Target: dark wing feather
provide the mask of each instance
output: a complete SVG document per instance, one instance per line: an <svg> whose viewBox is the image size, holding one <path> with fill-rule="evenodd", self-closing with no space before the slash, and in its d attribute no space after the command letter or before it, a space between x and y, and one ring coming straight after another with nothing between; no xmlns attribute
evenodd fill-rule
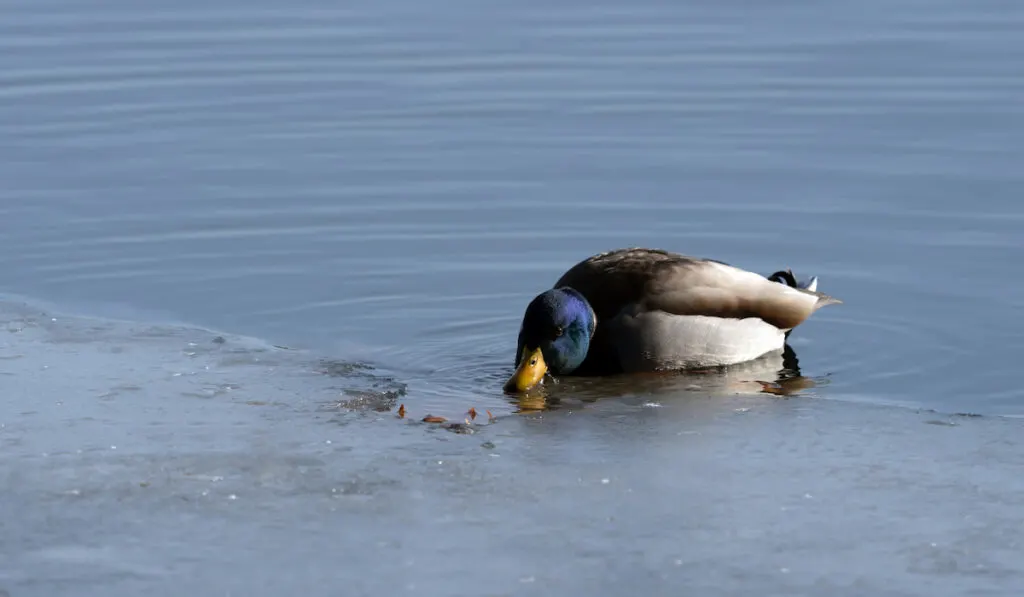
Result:
<svg viewBox="0 0 1024 597"><path fill-rule="evenodd" d="M691 257L656 249L631 248L617 250L593 256L573 266L556 282L555 287L570 286L585 296L594 309L599 321L613 317L625 306L636 303L646 310L659 310L679 315L700 315L730 318L757 317L781 329L790 329L801 323L820 307L841 301L819 293L790 287L718 261Z"/></svg>

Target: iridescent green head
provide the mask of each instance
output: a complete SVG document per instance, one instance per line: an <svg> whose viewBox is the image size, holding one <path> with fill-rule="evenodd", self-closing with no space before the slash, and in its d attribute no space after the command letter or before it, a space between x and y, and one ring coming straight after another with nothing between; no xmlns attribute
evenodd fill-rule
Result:
<svg viewBox="0 0 1024 597"><path fill-rule="evenodd" d="M504 386L506 392L523 392L540 383L546 372L555 375L572 373L584 362L596 327L596 317L593 310L585 298L577 291L568 287L547 290L537 296L528 305L521 324L516 355L516 370Z"/></svg>

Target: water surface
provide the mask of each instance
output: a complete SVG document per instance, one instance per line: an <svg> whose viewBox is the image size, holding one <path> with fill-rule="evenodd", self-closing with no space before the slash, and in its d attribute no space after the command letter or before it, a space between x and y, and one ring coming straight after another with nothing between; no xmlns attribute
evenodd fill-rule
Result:
<svg viewBox="0 0 1024 597"><path fill-rule="evenodd" d="M7 335L0 342L0 388L9 406L0 412L5 513L0 584L14 595L261 592L478 594L677 593L680 588L808 594L1016 594L1021 586L1020 529L1008 508L1021 498L1018 418L1024 413L1016 356L1024 349L1022 255L1024 9L1012 2L726 3L387 3L153 2L0 1L0 289ZM529 415L501 395L523 306L576 261L594 252L627 245L653 246L721 259L765 274L789 266L846 303L820 312L791 337L803 374L820 384L786 400L759 394L752 378L560 387L558 410ZM481 413L469 435L416 423L426 413L460 421L471 405ZM408 419L394 418L395 403L406 404Z"/></svg>

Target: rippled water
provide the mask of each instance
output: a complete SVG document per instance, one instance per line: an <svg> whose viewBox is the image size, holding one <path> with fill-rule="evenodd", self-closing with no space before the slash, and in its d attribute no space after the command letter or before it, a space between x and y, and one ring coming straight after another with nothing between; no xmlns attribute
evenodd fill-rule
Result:
<svg viewBox="0 0 1024 597"><path fill-rule="evenodd" d="M365 391L401 391L412 418L431 413L459 420L469 405L516 423L481 439L400 425L389 414L340 416L367 469L388 480L374 496L419 495L439 511L455 513L466 504L437 497L459 492L410 468L453 457L482 497L520 492L560 508L581 499L594 513L634 504L621 494L611 502L574 483L580 455L595 451L595 476L636 470L632 488L663 517L682 504L738 492L735 511L705 529L714 544L685 558L663 544L658 520L638 520L589 539L572 570L581 575L621 543L662 554L657 565L637 554L597 586L550 575L548 585L493 571L516 591L599 591L634 585L658 591L677 558L696 586L777 586L813 594L821 585L780 582L775 561L767 579L695 563L730 553L728 520L781 487L748 469L699 489L646 467L644 445L660 446L671 461L691 450L676 443L692 379L655 386L571 384L558 390L563 409L541 417L502 417L530 405L510 403L500 394L524 304L568 266L591 253L626 245L654 246L721 259L765 274L789 266L846 303L820 312L791 336L804 375L820 382L799 400L826 399L808 432L770 418L738 428L707 423L719 451L746 434L766 438L790 428L782 447L803 455L803 441L838 424L846 465L816 454L812 471L791 456L777 466L800 477L831 469L836 498L847 491L889 520L906 520L898 485L920 481L951 488L943 507L996 526L1002 513L979 505L961 484L978 463L967 458L946 473L897 468L882 494L843 485L842 470L869 470L886 451L950 460L949 450L927 455L938 431L893 405L951 414L1024 415L1024 393L1014 373L1024 345L1022 262L1024 123L1024 8L1015 2L685 3L385 3L156 2L0 1L0 291L11 297L2 311L15 330L30 312L41 321L67 313L164 327L142 356L95 360L135 337L131 327L91 338L89 319L72 319L81 343L11 333L0 369L0 388L17 396L4 421L19 456L54 451L51 441L103 446L105 433L191 415L190 393L210 391L212 435L147 435L133 450L204 462L218 432L239 451L225 466L251 470L250 436L232 426L247 422L282 460L270 477L304 495L288 472L328 435L322 410ZM197 326L299 351L271 365L199 370L199 390L180 385L157 363L182 363ZM6 462L3 474L23 484L8 506L24 512L40 492L63 491L108 464L86 460ZM976 435L1007 438L981 460L1000 500L1017 496L1021 448L1012 422L971 421ZM88 433L31 406L34 399L86 387L76 411ZM53 595L52 571L28 556L0 578ZM888 535L881 550L899 561L886 583L930 557ZM138 570L140 585L69 573L68 586L99 592L154 588ZM496 474L478 450L498 432L516 447ZM97 398L129 387L168 397L158 414L140 402ZM233 400L282 405L263 418L218 402L236 386L251 394ZM171 535L159 535L162 565L197 573ZM386 540L427 547L438 528L419 526L406 537L390 521ZM373 374L332 380L323 363L372 363ZM724 452L691 462L696 470L728 468L743 455ZM132 478L171 464L139 455L121 468ZM567 453L565 470L546 460L534 480L524 473L546 449ZM172 535L176 510L134 502ZM70 476L69 487L29 484L28 469ZM450 535L449 555L487 542L470 531ZM738 398L705 412L708 422L752 406ZM243 553L218 565L237 572L270 555ZM977 556L1016 531L954 548ZM1019 564L1007 564L987 590L1020 580ZM911 529L925 546L934 520L919 512ZM69 387L39 367L58 367L62 360L78 381ZM433 458L438 437L473 450ZM107 513L116 497L100 491L84 508ZM800 517L764 524L805 537ZM308 465L328 476L349 475L327 458ZM230 515L250 524L261 508L249 502ZM476 523L494 532L503 522L485 507ZM279 583L290 591L327 573L321 571ZM493 505L522 520L531 510L499 500ZM264 492L255 503L276 509L281 496ZM734 379L698 383L735 393ZM974 455L981 448L961 435L953 444ZM913 594L930 583L905 581L898 594ZM377 541L373 524L365 522L358 541ZM319 535L299 559L332 543ZM395 585L367 582L360 591L393 591ZM615 438L617 424L635 431L631 441ZM506 556L528 559L525 539ZM98 557L60 550L56 560ZM374 558L362 552L352 560L367 570ZM39 529L29 525L14 529L25 541ZM82 529L119 542L123 533ZM564 523L570 531L588 523L579 515ZM592 409L592 426L571 417ZM856 460L859 440L876 442ZM752 542L738 551L757 561ZM925 429L896 440L902 428Z"/></svg>

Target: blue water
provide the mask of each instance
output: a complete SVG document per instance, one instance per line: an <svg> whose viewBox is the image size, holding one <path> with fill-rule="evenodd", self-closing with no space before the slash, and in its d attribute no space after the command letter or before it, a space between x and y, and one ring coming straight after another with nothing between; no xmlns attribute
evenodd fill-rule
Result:
<svg viewBox="0 0 1024 597"><path fill-rule="evenodd" d="M0 343L0 441L5 513L0 584L13 595L266 592L474 594L621 594L628 586L653 595L705 589L766 594L1018 594L1024 569L1010 555L1024 539L1006 504L1020 503L1024 393L1016 374L1024 344L1022 159L1024 155L1024 5L992 1L633 3L317 2L161 2L0 0L0 288L5 337ZM566 388L562 408L539 415L501 395L524 305L572 264L594 252L635 244L721 259L764 274L789 266L846 303L820 312L791 336L803 374L818 384L785 401L750 392L750 380ZM212 468L245 498L204 506L181 471ZM470 405L481 413L475 434L456 434L409 422L431 413L459 422ZM821 483L833 497L812 514L782 508ZM367 498L341 522L328 495L341 486ZM750 460L750 438L763 438L779 460ZM474 554L490 554L493 568L463 569ZM367 373L332 375L354 361L377 367ZM168 481L127 495L159 471ZM396 402L410 410L405 422L393 418ZM438 481L433 466L459 468ZM694 451L688 432L710 441ZM632 494L605 492L601 479ZM466 580L442 582L429 569ZM273 561L293 572L271 576Z"/></svg>

